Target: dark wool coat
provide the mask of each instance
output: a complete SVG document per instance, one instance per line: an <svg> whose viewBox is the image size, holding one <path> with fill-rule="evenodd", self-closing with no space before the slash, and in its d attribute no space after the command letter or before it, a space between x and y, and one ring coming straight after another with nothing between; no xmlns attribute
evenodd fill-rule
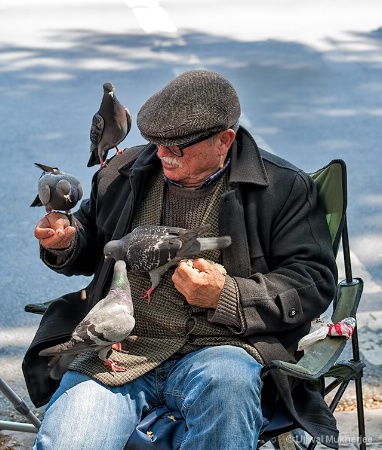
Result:
<svg viewBox="0 0 382 450"><path fill-rule="evenodd" d="M318 199L315 185L310 176L283 159L259 149L250 134L240 127L232 147L228 190L221 197L219 213L219 235L231 235L233 244L222 252L222 262L230 276L235 278L240 294L241 309L246 325L241 338L254 345L266 363L274 359L296 361L297 340L309 332L310 321L326 310L334 296L337 279L337 270L323 210ZM162 168L154 145L131 149L112 159L107 166L95 175L90 199L83 202L76 215L84 227L79 231L73 255L58 267L49 263L49 254L42 249L42 256L45 262L58 272L70 276L75 274L96 275L87 290L87 301L78 301L80 293L73 293L58 299L49 307L42 320L38 331L24 359L23 369L31 399L37 407L46 404L58 384L50 379L46 368L47 360L37 356L39 349L67 340L72 330L88 311L104 294L110 281L111 263L103 258L103 246L112 238L120 238L130 230L134 213L144 197L146 187L152 176ZM265 380L264 392L272 396L270 404L284 403L295 421L311 434L334 448L337 434L335 421L317 389L311 383L291 381L284 375L275 372Z"/></svg>

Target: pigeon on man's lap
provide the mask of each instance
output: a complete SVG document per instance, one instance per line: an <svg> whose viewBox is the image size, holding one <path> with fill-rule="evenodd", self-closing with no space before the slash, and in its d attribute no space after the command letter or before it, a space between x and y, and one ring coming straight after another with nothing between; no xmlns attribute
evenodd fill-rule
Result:
<svg viewBox="0 0 382 450"><path fill-rule="evenodd" d="M49 364L51 378L56 379L61 378L77 355L91 351L97 351L99 357L113 372L126 370L122 367L118 366L117 361L113 361L108 358L109 353L114 345L118 344L129 336L135 325L135 320L133 316L133 306L129 282L127 276L126 265L125 261L116 261L112 283L108 294L93 307L86 316L77 326L73 332L70 340L62 344L56 345L40 351L39 356L53 356Z"/></svg>

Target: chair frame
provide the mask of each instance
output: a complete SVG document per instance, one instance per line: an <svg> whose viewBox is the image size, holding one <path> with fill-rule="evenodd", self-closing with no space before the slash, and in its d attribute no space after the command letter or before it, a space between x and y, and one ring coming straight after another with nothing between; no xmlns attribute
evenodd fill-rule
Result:
<svg viewBox="0 0 382 450"><path fill-rule="evenodd" d="M31 423L24 423L9 421L0 420L0 430L5 430L26 432L37 433L38 429L41 425L41 421L37 417L29 408L26 404L6 382L0 376L0 390L8 399L13 405L15 409L27 419Z"/></svg>

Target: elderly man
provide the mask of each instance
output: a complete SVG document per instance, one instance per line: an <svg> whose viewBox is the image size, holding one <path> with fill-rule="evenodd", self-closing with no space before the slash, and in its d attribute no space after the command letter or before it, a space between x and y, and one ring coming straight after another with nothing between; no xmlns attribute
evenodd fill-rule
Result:
<svg viewBox="0 0 382 450"><path fill-rule="evenodd" d="M35 444L36 449L68 450L89 449L117 450L123 448L143 414L162 404L181 412L188 426L181 449L255 449L263 422L262 405L283 403L304 429L320 439L336 435L335 421L317 391L304 383L292 386L284 376L269 377L263 384L259 376L262 365L273 359L295 360L298 340L309 331L310 321L326 309L334 296L337 273L329 234L314 184L308 175L288 162L258 148L250 134L239 125L240 105L236 91L228 80L216 73L204 70L194 70L183 73L150 98L137 114L137 126L149 145L132 148L115 157L95 175L90 199L83 202L75 217L82 225L74 228L63 214L48 214L36 225L35 234L40 243L42 260L55 271L66 275L95 274L83 303L76 292L57 300L47 312L24 361L24 370L32 398L37 406L46 403L54 390ZM190 228L210 223L212 235L231 235L233 245L219 251L208 251L190 265L183 261L165 274L151 296L150 304L140 298L149 281L147 274L128 271L133 296L136 326L115 357L127 370L112 374L93 352L78 356L63 377L59 386L48 378L47 359L37 356L39 350L67 337L86 312L104 295L110 282L112 266L103 256L103 247L108 241L121 237L137 226L151 224ZM223 275L215 263L222 263L227 273Z"/></svg>

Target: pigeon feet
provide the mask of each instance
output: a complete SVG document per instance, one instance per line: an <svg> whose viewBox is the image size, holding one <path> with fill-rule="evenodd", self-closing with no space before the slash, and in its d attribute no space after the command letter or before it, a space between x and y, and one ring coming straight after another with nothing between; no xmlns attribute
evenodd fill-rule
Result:
<svg viewBox="0 0 382 450"><path fill-rule="evenodd" d="M154 288L152 287L151 286L148 290L144 289L145 293L145 295L141 297L139 297L143 299L147 298L148 302L148 304L150 304L151 298L151 293L153 292Z"/></svg>
<svg viewBox="0 0 382 450"><path fill-rule="evenodd" d="M118 365L118 361L112 361L108 359L107 358L104 362L107 367L111 367L110 368L113 373L125 371L126 369L125 367L119 366Z"/></svg>

